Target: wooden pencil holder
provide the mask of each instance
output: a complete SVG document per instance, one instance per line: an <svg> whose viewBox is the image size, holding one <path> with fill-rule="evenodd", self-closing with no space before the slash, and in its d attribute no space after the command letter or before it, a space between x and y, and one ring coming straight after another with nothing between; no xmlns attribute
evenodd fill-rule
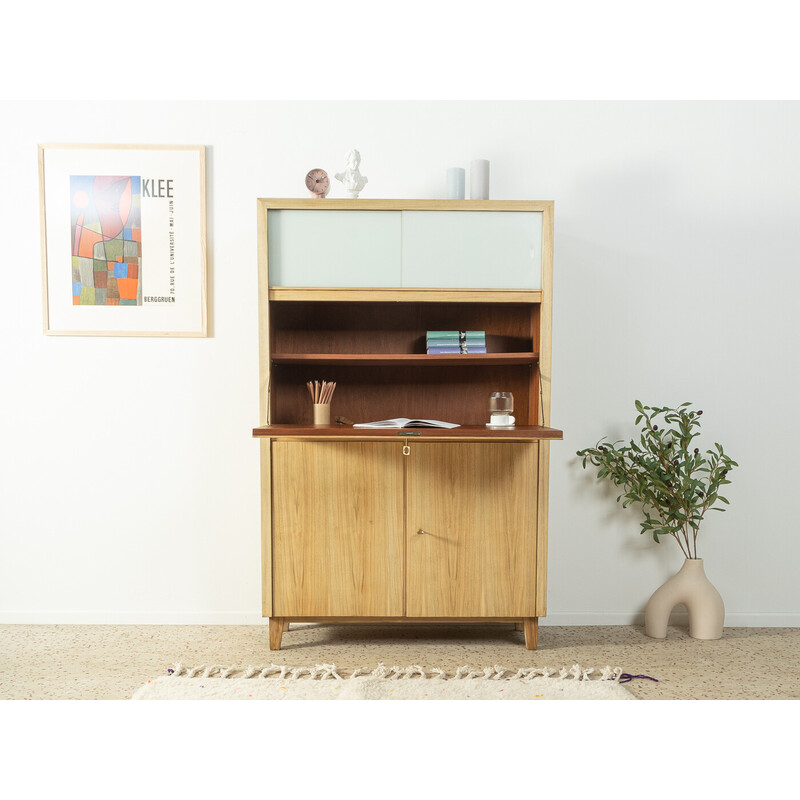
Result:
<svg viewBox="0 0 800 800"><path fill-rule="evenodd" d="M330 403L320 404L315 403L313 406L313 424L316 426L330 426Z"/></svg>

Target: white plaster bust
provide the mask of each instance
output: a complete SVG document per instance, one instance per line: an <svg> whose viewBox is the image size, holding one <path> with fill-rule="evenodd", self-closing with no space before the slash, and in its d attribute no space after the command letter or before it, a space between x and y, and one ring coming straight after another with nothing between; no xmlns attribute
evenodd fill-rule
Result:
<svg viewBox="0 0 800 800"><path fill-rule="evenodd" d="M336 179L342 182L350 198L358 198L359 193L364 187L368 181L368 178L360 174L359 167L361 158L358 150L353 149L346 155L346 166L344 171L333 175Z"/></svg>

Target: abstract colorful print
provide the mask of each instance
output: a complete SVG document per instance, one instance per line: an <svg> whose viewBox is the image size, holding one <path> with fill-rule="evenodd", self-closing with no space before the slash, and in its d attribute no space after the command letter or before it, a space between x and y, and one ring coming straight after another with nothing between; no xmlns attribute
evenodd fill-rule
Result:
<svg viewBox="0 0 800 800"><path fill-rule="evenodd" d="M72 245L72 293L74 305L138 306L142 304L141 275L141 176L72 176L70 178L70 197Z"/></svg>

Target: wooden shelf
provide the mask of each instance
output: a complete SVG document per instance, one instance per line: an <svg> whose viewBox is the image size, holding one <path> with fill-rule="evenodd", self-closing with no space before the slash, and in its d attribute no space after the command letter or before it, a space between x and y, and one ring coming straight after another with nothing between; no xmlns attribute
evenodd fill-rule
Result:
<svg viewBox="0 0 800 800"><path fill-rule="evenodd" d="M538 211L552 213L554 201L504 200L479 200L471 199L457 200L435 199L378 199L300 198L258 198L259 206L264 209L335 210L427 210L452 211Z"/></svg>
<svg viewBox="0 0 800 800"><path fill-rule="evenodd" d="M448 302L467 303L508 303L539 304L542 300L542 290L517 290L479 289L462 290L452 289L360 288L269 287L268 297L270 301L285 302L379 302L390 303L403 302L444 303Z"/></svg>
<svg viewBox="0 0 800 800"><path fill-rule="evenodd" d="M563 438L563 431L551 428L538 426L517 426L511 429L490 429L485 426L467 425L452 429L436 428L372 429L336 424L328 426L278 424L253 428L253 437L296 437L387 438L401 439L406 438L470 439L493 440L499 439L522 440L559 440Z"/></svg>
<svg viewBox="0 0 800 800"><path fill-rule="evenodd" d="M418 354L348 354L338 353L334 354L316 353L272 353L272 364L308 364L362 366L389 366L398 365L433 366L498 365L532 365L538 361L538 353L511 353L464 354L442 355Z"/></svg>

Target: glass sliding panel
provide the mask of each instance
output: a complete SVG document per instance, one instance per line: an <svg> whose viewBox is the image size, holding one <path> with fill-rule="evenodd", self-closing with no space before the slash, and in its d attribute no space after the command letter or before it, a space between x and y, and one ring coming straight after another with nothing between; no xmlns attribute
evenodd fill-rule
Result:
<svg viewBox="0 0 800 800"><path fill-rule="evenodd" d="M279 287L397 287L401 286L400 236L401 222L400 211L295 210L269 210L268 216L269 285Z"/></svg>
<svg viewBox="0 0 800 800"><path fill-rule="evenodd" d="M527 289L541 289L542 253L542 213L509 211L402 211L402 286L425 288Z"/></svg>

